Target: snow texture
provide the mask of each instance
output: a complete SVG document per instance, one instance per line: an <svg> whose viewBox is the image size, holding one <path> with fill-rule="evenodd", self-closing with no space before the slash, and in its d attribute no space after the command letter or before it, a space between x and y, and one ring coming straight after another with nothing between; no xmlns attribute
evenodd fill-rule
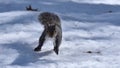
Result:
<svg viewBox="0 0 120 68"><path fill-rule="evenodd" d="M120 15L120 1L118 0L65 0L35 0L37 1L29 0L0 0L0 68L120 68ZM38 19L38 15L42 12L45 12L43 11L53 12L59 15L61 19L63 35L62 43L60 47L60 51L59 55L56 55L53 51L53 44L52 40L47 40L45 43L41 52L34 52L33 50L38 44L38 40L43 30L43 26L39 23ZM25 8L27 5L31 4L33 8L37 8L39 10L37 11L26 11Z"/></svg>

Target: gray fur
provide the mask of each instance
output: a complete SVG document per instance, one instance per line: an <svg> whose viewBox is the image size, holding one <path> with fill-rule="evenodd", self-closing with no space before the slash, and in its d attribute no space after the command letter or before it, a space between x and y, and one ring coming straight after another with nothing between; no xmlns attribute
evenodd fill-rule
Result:
<svg viewBox="0 0 120 68"><path fill-rule="evenodd" d="M39 40L39 45L33 50L36 51L40 51L44 43L44 41L47 39L44 37L48 36L52 38L55 38L54 43L55 43L54 46L54 50L56 54L58 54L60 43L61 45L62 35L61 23L60 19L56 14L48 12L45 12L41 13L38 17L38 19L43 26L44 24L44 30Z"/></svg>
<svg viewBox="0 0 120 68"><path fill-rule="evenodd" d="M43 24L45 26L49 25L49 24L53 25L57 25L61 27L60 19L56 14L47 12L44 12L40 14L38 18L41 24Z"/></svg>

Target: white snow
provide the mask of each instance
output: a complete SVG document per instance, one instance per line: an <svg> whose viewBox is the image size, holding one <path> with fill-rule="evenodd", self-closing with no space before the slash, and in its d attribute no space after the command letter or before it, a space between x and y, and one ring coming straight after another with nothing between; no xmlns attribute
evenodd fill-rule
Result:
<svg viewBox="0 0 120 68"><path fill-rule="evenodd" d="M119 5L120 4L120 0L69 0L71 1L79 3L88 3L101 4L110 4Z"/></svg>
<svg viewBox="0 0 120 68"><path fill-rule="evenodd" d="M1 0L0 3L0 68L120 68L120 16L120 4L119 0L114 0L116 1L110 0L43 0L37 0L33 2L32 0L27 1L25 0L10 0L12 1L6 0ZM43 30L43 26L39 23L37 16L44 11L53 12L59 15L61 19L63 33L63 37L59 55L56 55L52 49L53 49L53 44L52 40L47 40L45 43L41 52L34 52L33 50L38 44L38 40ZM26 12L25 7L29 5L30 3L34 8L38 8L40 10L36 12L32 11L27 11ZM113 5L105 5L107 4L115 4ZM103 4L98 4L98 3L102 3ZM111 12L108 11L113 11ZM93 52L91 53L88 52Z"/></svg>

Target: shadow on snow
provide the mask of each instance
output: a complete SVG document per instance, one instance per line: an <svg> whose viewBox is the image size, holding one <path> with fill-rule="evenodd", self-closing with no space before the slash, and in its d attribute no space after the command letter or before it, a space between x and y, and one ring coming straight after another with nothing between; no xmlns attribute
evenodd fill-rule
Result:
<svg viewBox="0 0 120 68"><path fill-rule="evenodd" d="M34 52L32 47L28 46L31 44L17 42L16 43L6 44L4 44L5 47L14 49L18 51L19 55L15 60L15 61L10 64L12 65L16 65L25 66L31 63L34 63L38 61L42 61L39 63L56 63L54 61L46 59L41 59L42 57L50 55L52 52L52 50L45 51L40 53L36 53Z"/></svg>

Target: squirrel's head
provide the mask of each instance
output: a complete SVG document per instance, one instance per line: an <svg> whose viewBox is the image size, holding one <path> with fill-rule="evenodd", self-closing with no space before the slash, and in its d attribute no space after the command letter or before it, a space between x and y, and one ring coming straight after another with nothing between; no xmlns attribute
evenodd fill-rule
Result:
<svg viewBox="0 0 120 68"><path fill-rule="evenodd" d="M57 20L53 19L55 18L53 13L47 12L43 12L45 13L41 13L39 17L39 20L43 25L48 26L55 25L54 21L55 22Z"/></svg>

